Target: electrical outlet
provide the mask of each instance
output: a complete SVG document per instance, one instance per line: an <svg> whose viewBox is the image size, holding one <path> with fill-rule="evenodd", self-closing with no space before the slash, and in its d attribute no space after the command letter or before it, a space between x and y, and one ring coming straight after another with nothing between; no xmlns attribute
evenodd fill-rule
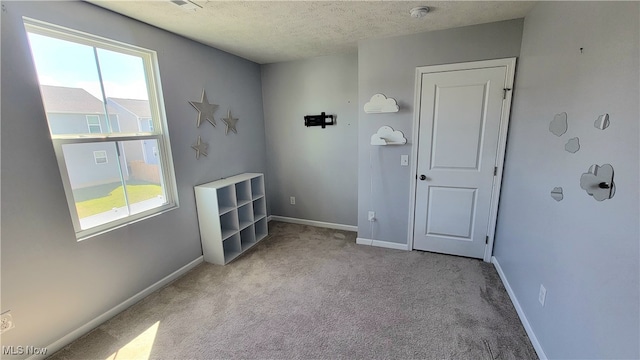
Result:
<svg viewBox="0 0 640 360"><path fill-rule="evenodd" d="M375 212L373 211L369 211L368 214L368 221L372 222L375 221Z"/></svg>
<svg viewBox="0 0 640 360"><path fill-rule="evenodd" d="M546 296L546 289L541 283L540 288L539 295L539 299L538 299L541 305L544 307Z"/></svg>
<svg viewBox="0 0 640 360"><path fill-rule="evenodd" d="M296 200L294 196L291 196L290 199L290 203L291 205L295 205L296 204Z"/></svg>
<svg viewBox="0 0 640 360"><path fill-rule="evenodd" d="M12 316L9 311L8 311L1 315L0 324L0 333L3 333L14 328L15 326L13 320L12 321Z"/></svg>

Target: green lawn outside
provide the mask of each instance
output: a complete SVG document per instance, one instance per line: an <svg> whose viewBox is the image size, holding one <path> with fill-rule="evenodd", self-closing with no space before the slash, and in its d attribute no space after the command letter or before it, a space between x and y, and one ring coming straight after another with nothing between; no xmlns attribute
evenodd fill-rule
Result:
<svg viewBox="0 0 640 360"><path fill-rule="evenodd" d="M83 218L97 214L109 211L114 208L125 206L124 192L121 183L114 183L74 191L74 195L79 218ZM132 185L127 183L127 192L129 199L129 203L135 203L154 198L162 194L162 189L160 185L147 183Z"/></svg>

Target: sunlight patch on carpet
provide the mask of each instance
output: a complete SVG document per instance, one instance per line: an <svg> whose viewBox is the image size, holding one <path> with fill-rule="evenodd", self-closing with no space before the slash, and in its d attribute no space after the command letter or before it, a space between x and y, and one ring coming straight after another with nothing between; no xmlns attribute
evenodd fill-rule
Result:
<svg viewBox="0 0 640 360"><path fill-rule="evenodd" d="M148 360L150 356L156 336L160 321L158 321L131 341L105 359L108 360L138 359Z"/></svg>

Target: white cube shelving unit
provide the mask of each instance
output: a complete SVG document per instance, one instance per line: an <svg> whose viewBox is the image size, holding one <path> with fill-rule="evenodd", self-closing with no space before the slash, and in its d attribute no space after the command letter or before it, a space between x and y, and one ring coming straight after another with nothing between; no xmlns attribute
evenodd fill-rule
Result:
<svg viewBox="0 0 640 360"><path fill-rule="evenodd" d="M204 260L211 263L222 265L226 264L267 236L268 232L266 212L266 205L263 174L257 173L247 173L195 186L195 193L199 225L204 256Z"/></svg>

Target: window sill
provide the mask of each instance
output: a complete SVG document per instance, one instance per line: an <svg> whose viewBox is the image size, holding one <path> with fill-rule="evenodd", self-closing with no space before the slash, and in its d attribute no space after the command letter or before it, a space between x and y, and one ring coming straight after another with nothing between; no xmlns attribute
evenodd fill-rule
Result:
<svg viewBox="0 0 640 360"><path fill-rule="evenodd" d="M82 230L80 232L76 232L76 238L78 242L82 241L101 235L105 234L114 230L119 229L144 220L158 216L179 208L178 204L171 204L157 211L150 214L146 214L136 218L131 217L124 219L123 218L124 222L114 225L109 226L108 228L94 231L92 229ZM106 227L108 224L105 224Z"/></svg>

